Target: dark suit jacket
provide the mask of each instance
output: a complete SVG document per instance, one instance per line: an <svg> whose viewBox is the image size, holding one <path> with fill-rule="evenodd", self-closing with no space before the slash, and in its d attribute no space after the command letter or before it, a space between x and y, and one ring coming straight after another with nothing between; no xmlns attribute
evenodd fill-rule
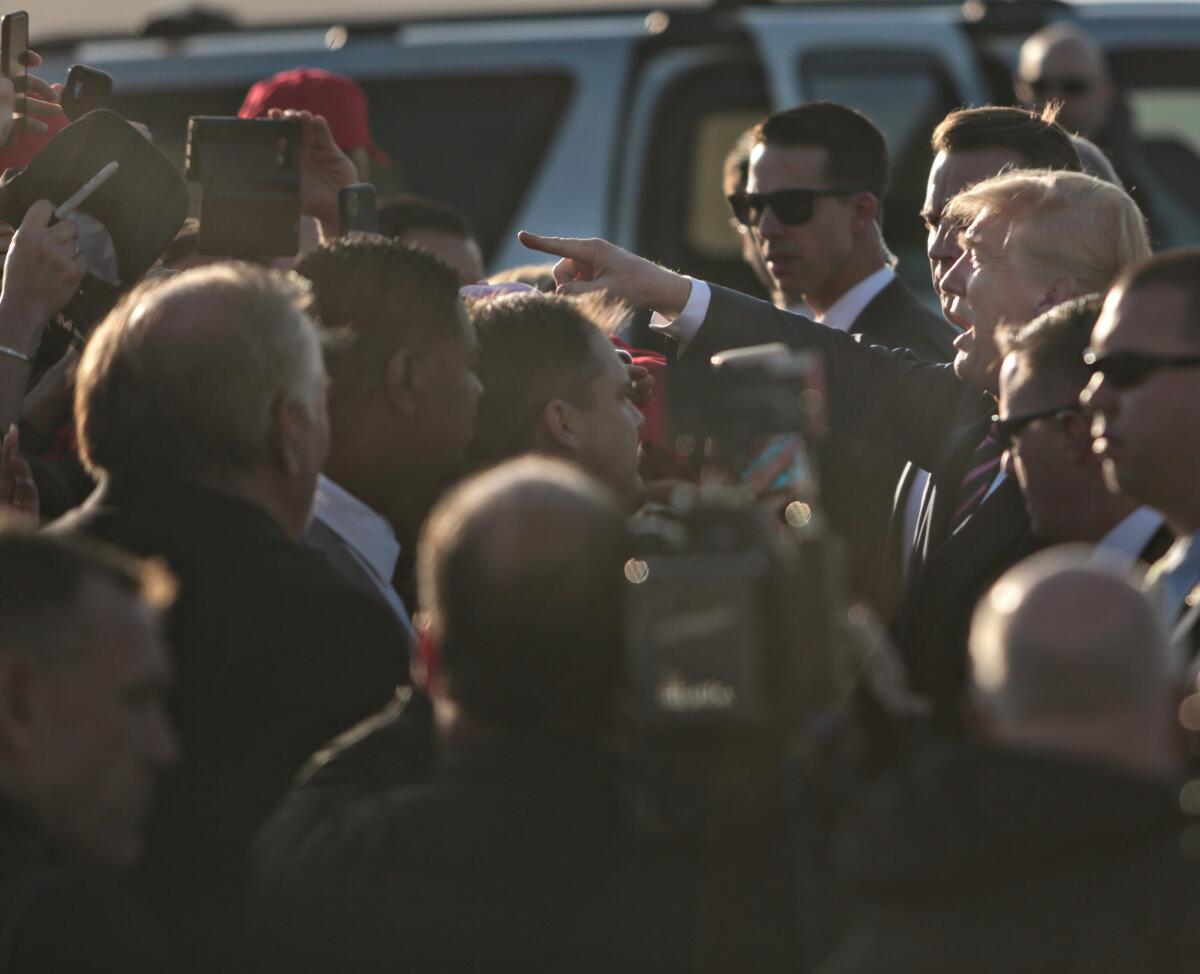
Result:
<svg viewBox="0 0 1200 974"><path fill-rule="evenodd" d="M110 483L101 487L84 506L57 522L52 530L83 533L114 543L136 554L162 556L178 579L181 590L168 618L167 635L174 652L175 684L170 708L182 743L182 764L166 778L148 830L144 877L150 897L189 956L199 958L201 969L229 969L223 951L236 937L247 845L306 759L328 740L385 704L397 685L408 682L406 640L400 625L382 603L345 583L319 554L288 541L276 523L262 510L226 496L179 485Z"/></svg>
<svg viewBox="0 0 1200 974"><path fill-rule="evenodd" d="M1006 479L983 503L958 533L950 535L950 523L970 457L985 434L996 405L990 396L958 380L950 364L922 361L910 352L862 344L847 335L733 291L714 286L707 320L687 348L687 357L707 357L725 348L777 341L820 352L824 360L831 430L894 452L931 472L931 480L920 510L916 548L893 634L906 661L915 688L931 695L941 714L952 713L964 672L965 641L975 602L997 576L1038 547L1030 532L1028 518L1016 483Z"/></svg>
<svg viewBox="0 0 1200 974"><path fill-rule="evenodd" d="M896 486L906 459L894 444L871 443L839 432L825 438L815 450L824 511L835 531L846 544L849 589L854 596L867 599L883 615L888 588L881 554L885 549ZM952 358L956 329L941 317L926 309L897 278L881 291L859 315L848 332L864 344L912 350L920 359L943 362Z"/></svg>

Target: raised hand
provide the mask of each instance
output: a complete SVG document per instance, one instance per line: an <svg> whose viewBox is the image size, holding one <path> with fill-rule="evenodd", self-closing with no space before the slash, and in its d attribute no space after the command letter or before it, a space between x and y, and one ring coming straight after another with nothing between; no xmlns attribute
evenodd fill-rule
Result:
<svg viewBox="0 0 1200 974"><path fill-rule="evenodd" d="M571 238L543 236L521 230L517 237L526 247L561 258L553 270L558 294L571 295L603 291L635 307L647 307L668 317L675 317L684 309L691 292L691 282L682 276L598 238Z"/></svg>
<svg viewBox="0 0 1200 974"><path fill-rule="evenodd" d="M358 181L357 171L352 161L336 144L325 119L308 111L271 109L267 115L271 118L297 119L301 124L300 171L300 190L301 212L318 220L325 237L338 236L339 230L338 195L341 189Z"/></svg>
<svg viewBox="0 0 1200 974"><path fill-rule="evenodd" d="M0 147L4 146L15 133L22 129L35 132L46 132L48 127L43 119L64 114L59 102L59 95L55 88L39 78L27 74L22 81L23 93L27 96L24 100L24 114L17 113L17 87L12 79L0 77ZM41 64L41 57L32 51L27 51L25 61L26 67L35 67Z"/></svg>
<svg viewBox="0 0 1200 974"><path fill-rule="evenodd" d="M20 452L17 427L13 424L0 445L0 511L11 510L35 519L39 516L40 499L29 464Z"/></svg>
<svg viewBox="0 0 1200 974"><path fill-rule="evenodd" d="M11 241L5 261L3 287L0 293L0 306L5 310L5 320L10 328L19 321L30 334L22 337L33 339L42 325L64 307L78 288L88 267L87 259L80 254L78 243L78 228L72 220L64 220L52 225L53 205L44 199L30 206Z"/></svg>

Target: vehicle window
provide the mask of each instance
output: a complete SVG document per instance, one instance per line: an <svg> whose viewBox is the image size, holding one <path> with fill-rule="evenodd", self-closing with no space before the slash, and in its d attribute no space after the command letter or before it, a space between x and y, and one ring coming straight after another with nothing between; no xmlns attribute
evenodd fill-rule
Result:
<svg viewBox="0 0 1200 974"><path fill-rule="evenodd" d="M729 62L709 65L681 75L665 93L657 109L652 128L653 138L645 164L638 243L639 252L691 275L755 294L763 293L749 268L742 261L739 241L729 222L731 215L723 195L722 176L724 158L742 132L762 119L768 112L767 94L760 69L751 63Z"/></svg>
<svg viewBox="0 0 1200 974"><path fill-rule="evenodd" d="M929 294L930 288L925 251L925 234L919 219L932 157L929 138L942 117L962 104L953 83L936 55L878 50L841 50L804 54L799 65L802 89L808 98L839 102L865 113L883 132L888 142L892 172L889 190L884 201L884 238L900 260L898 271L919 295Z"/></svg>
<svg viewBox="0 0 1200 974"><path fill-rule="evenodd" d="M471 221L487 259L509 227L569 104L573 83L568 74L544 74L402 79L362 82L369 102L372 135L396 165L393 174L384 169L374 175L382 193L396 187L450 203L464 212ZM113 109L149 125L159 146L180 168L183 163L188 115L198 114L235 115L247 89L231 88L124 95L114 98Z"/></svg>

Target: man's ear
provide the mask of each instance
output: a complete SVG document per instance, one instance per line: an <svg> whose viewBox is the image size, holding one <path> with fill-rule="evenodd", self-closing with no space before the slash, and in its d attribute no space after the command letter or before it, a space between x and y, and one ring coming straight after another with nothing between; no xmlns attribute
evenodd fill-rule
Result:
<svg viewBox="0 0 1200 974"><path fill-rule="evenodd" d="M579 413L570 403L562 399L552 399L544 408L542 414L542 437L550 449L576 455L582 446Z"/></svg>
<svg viewBox="0 0 1200 974"><path fill-rule="evenodd" d="M429 618L425 613L418 613L414 620L417 636L416 657L412 666L412 676L415 683L431 697L444 695L445 683L442 665L439 640L432 630Z"/></svg>
<svg viewBox="0 0 1200 974"><path fill-rule="evenodd" d="M877 226L880 210L880 201L870 192L861 192L851 197L851 204L854 209L854 224L853 228L856 233L862 233L868 231Z"/></svg>
<svg viewBox="0 0 1200 974"><path fill-rule="evenodd" d="M17 654L6 654L0 661L0 749L9 750L20 748L31 732L34 715L32 696L33 671L29 663Z"/></svg>
<svg viewBox="0 0 1200 974"><path fill-rule="evenodd" d="M1074 465L1101 463L1100 457L1093 452L1090 419L1082 412L1071 410L1062 414L1059 421L1064 432L1064 447L1068 460Z"/></svg>
<svg viewBox="0 0 1200 974"><path fill-rule="evenodd" d="M1037 308L1037 314L1041 314L1067 301L1087 293L1078 279L1071 275L1059 275L1050 282L1042 299Z"/></svg>
<svg viewBox="0 0 1200 974"><path fill-rule="evenodd" d="M297 474L302 466L308 428L313 424L309 407L294 395L280 395L275 404L271 446L273 458L277 466L289 476Z"/></svg>
<svg viewBox="0 0 1200 974"><path fill-rule="evenodd" d="M417 390L419 382L419 372L413 355L410 350L402 348L396 350L388 360L385 376L386 392L389 404L401 414L411 416L417 411Z"/></svg>

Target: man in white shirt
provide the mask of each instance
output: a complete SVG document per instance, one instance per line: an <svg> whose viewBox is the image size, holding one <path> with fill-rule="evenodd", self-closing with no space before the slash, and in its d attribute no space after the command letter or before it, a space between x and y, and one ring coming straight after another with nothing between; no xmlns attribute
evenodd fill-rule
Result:
<svg viewBox="0 0 1200 974"><path fill-rule="evenodd" d="M475 336L458 293L458 274L424 251L398 241L376 238L327 242L303 260L298 270L312 282L316 315L325 326L340 333L326 357L332 382L329 398L331 437L329 456L318 484L306 543L321 550L344 576L382 598L411 635L411 619L393 584L403 538L414 538L425 515L457 467L472 432L481 386L474 373Z"/></svg>
<svg viewBox="0 0 1200 974"><path fill-rule="evenodd" d="M1103 547L1110 564L1115 556L1129 569L1139 562L1152 563L1165 554L1174 538L1160 513L1106 484L1101 458L1092 451L1090 421L1079 404L1079 394L1090 378L1090 369L1082 358L1103 303L1102 295L1092 294L1059 305L1015 332L1000 338L1005 355L999 375L999 435L1006 446L1005 469L1020 485L1035 536L1043 543L1083 542Z"/></svg>

